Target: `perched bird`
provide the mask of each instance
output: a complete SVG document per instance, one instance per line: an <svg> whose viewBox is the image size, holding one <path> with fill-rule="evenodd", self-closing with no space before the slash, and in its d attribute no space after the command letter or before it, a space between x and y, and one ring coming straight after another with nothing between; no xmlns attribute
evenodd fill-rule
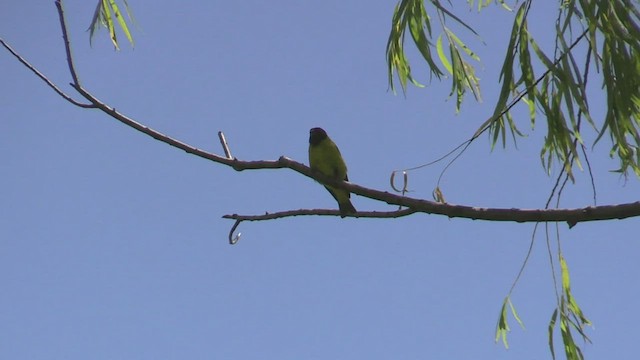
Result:
<svg viewBox="0 0 640 360"><path fill-rule="evenodd" d="M309 147L309 159L310 167L313 171L317 171L327 176L340 180L348 181L346 165L337 146L328 136L324 129L315 127L310 130ZM348 214L352 214L357 212L350 200L350 192L346 190L336 188L329 186L324 186L338 202L340 214L343 218Z"/></svg>

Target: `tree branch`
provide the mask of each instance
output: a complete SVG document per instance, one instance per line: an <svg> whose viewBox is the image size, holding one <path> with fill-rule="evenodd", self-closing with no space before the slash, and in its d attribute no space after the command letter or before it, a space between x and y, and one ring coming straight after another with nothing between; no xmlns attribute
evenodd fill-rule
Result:
<svg viewBox="0 0 640 360"><path fill-rule="evenodd" d="M222 156L202 150L161 133L142 124L122 114L115 109L102 102L81 86L74 68L70 46L60 0L55 0L60 16L69 67L74 82L72 86L92 104L83 104L70 100L34 68L25 61L3 42L1 43L27 67L33 71L60 95L76 105L87 108L96 108L118 121L157 140L196 156L230 167L237 171L247 170L288 168L321 183L347 190L354 194L404 208L400 210L383 212L373 211L361 211L349 216L360 218L395 218L419 212L446 216L450 218L464 218L478 220L524 222L567 222L571 228L579 222L618 219L640 216L640 201L625 204L588 207L573 209L547 209L485 208L436 202L399 195L333 179L313 171L305 165L283 156L276 160L243 161L231 157L226 141L222 141L227 156ZM224 215L223 218L237 220L230 234L230 240L233 232L242 221L262 221L294 216L318 215L323 216L339 216L338 210L314 209L301 209L257 215Z"/></svg>
<svg viewBox="0 0 640 360"><path fill-rule="evenodd" d="M71 47L69 37L67 32L66 21L64 15L63 5L61 0L56 0L55 3L58 12L64 43L65 41L65 46L67 61L72 78L73 82L76 86L80 86L79 79L76 72L73 60L71 51Z"/></svg>
<svg viewBox="0 0 640 360"><path fill-rule="evenodd" d="M66 100L75 105L84 108L93 108L96 107L92 104L84 104L79 102L75 100L65 93L44 75L25 59L20 55L7 43L0 37L0 44L4 47L21 63L30 70L38 77L42 80L59 95Z"/></svg>
<svg viewBox="0 0 640 360"><path fill-rule="evenodd" d="M567 222L570 227L580 222L603 220L619 219L640 216L640 201L632 203L570 209L528 209L506 208L485 208L443 203L397 195L392 193L364 187L356 184L335 180L314 172L305 165L284 157L274 162L246 162L237 160L234 164L234 169L238 170L263 168L258 166L264 164L271 168L288 168L322 183L335 187L347 190L358 195L390 204L404 207L409 209L389 212L358 212L350 216L356 217L385 218L404 216L417 212L447 216L451 218L464 218L478 220L524 222ZM339 215L338 211L328 212L324 210L299 210L295 211L260 215L225 215L223 218L255 221L303 215Z"/></svg>
<svg viewBox="0 0 640 360"><path fill-rule="evenodd" d="M257 221L270 220L295 216L307 216L311 215L324 216L341 216L339 210L323 209L300 209L271 213L266 213L262 215L242 215L234 214L221 216L222 218L243 221ZM370 218L396 218L410 215L416 212L415 210L407 208L395 211L360 211L355 214L346 214L345 217Z"/></svg>
<svg viewBox="0 0 640 360"><path fill-rule="evenodd" d="M592 207L577 209L536 209L532 210L514 209L493 209L441 203L397 195L333 179L311 171L309 167L283 156L275 161L243 161L227 156L223 157L197 148L172 138L133 120L105 104L87 91L80 85L75 70L64 18L62 11L61 0L56 0L59 13L69 68L77 91L97 108L119 121L155 139L199 157L229 166L238 171L247 170L288 168L322 183L348 190L352 193L392 205L402 206L411 209L385 213L369 212L357 212L354 216L385 218L396 216L404 216L414 212L418 212L481 220L527 222L552 222L563 221L574 227L577 222L600 220L621 219L640 215L640 202L627 204ZM299 210L261 215L226 215L225 218L234 219L238 221L248 220L252 221L267 220L291 216L310 215L339 215L337 211L317 210ZM407 211L407 214L399 215L403 211Z"/></svg>

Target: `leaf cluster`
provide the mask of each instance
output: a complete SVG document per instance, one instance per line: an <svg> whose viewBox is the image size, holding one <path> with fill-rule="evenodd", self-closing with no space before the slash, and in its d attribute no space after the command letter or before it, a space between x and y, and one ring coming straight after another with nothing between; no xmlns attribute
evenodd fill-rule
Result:
<svg viewBox="0 0 640 360"><path fill-rule="evenodd" d="M433 6L442 31L434 44L433 40L432 17L427 13L427 9L423 0L402 0L397 5L393 14L391 31L386 48L389 84L390 88L395 92L394 74L396 74L404 93L409 81L418 87L423 86L412 77L410 64L404 50L405 35L407 30L421 55L428 64L431 76L440 79L446 72L452 75L452 86L450 95L456 94L456 109L459 110L466 91L470 89L475 98L480 100L479 80L475 75L475 70L469 60L480 61L479 57L448 27L446 21L450 19L459 24L474 34L478 35L472 28L442 5L438 0L429 1ZM433 54L434 49L444 70L437 64Z"/></svg>
<svg viewBox="0 0 640 360"><path fill-rule="evenodd" d="M548 332L549 346L553 359L555 359L555 350L553 341L555 326L559 316L560 322L560 330L566 358L568 359L583 360L584 356L580 348L575 342L571 329L576 330L585 342L590 342L590 340L584 331L585 326L590 326L591 322L586 317L581 309L578 305L571 291L568 267L564 257L561 255L559 261L561 266L562 288L558 306L554 311L549 323Z"/></svg>
<svg viewBox="0 0 640 360"><path fill-rule="evenodd" d="M480 127L479 132L489 131L492 147L500 141L506 147L506 137L516 138L522 135L510 110L514 103L521 101L527 106L531 128L535 127L537 116L546 119L547 131L540 155L543 167L549 174L555 162L572 177L573 166L582 167L578 150L586 146L582 133L585 123L594 133L593 146L606 135L612 140L609 156L619 158L620 166L615 171L626 175L630 170L640 177L640 28L640 13L637 0L591 0L559 1L558 13L555 21L555 45L551 53L545 52L530 30L527 17L534 1L518 1L514 11L502 1L497 1L503 8L514 12L514 19L500 75L501 89L491 118ZM479 79L475 74L474 63L480 59L447 25L447 20L456 22L474 35L478 35L469 25L446 8L437 0L401 0L395 8L387 49L389 86L393 89L396 76L405 92L408 82L421 86L413 77L404 47L405 33L408 29L414 44L426 62L431 73L439 79L447 72L451 77L452 84L451 95L456 94L456 110L460 109L466 90L470 90L476 99L480 99ZM589 106L590 99L601 94L606 97L607 109L603 120L597 121ZM589 92L587 86L589 77L598 76L603 91ZM468 4L480 10L491 4L491 0L477 1L469 0ZM439 19L441 29L437 35L432 27L431 14ZM434 49L441 65L435 62Z"/></svg>
<svg viewBox="0 0 640 360"><path fill-rule="evenodd" d="M90 43L91 43L96 31L101 27L105 27L109 33L111 41L115 48L119 49L114 18L115 17L122 31L132 46L134 43L133 38L126 21L122 13L115 0L99 0L95 10L89 27L90 37ZM126 0L123 0L128 18L132 23L134 20L128 4Z"/></svg>

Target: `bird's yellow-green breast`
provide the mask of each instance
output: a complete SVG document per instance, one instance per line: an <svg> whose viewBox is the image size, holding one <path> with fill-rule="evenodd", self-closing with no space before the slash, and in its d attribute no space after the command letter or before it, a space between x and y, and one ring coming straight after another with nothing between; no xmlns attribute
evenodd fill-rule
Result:
<svg viewBox="0 0 640 360"><path fill-rule="evenodd" d="M319 128L313 128L310 130L309 147L309 161L311 169L338 180L343 180L348 181L347 171L347 167L336 144L331 140L323 129ZM329 186L325 186L330 193L337 201L339 205L341 216L343 217L350 213L355 213L356 211L350 201L350 193L345 190L339 189Z"/></svg>

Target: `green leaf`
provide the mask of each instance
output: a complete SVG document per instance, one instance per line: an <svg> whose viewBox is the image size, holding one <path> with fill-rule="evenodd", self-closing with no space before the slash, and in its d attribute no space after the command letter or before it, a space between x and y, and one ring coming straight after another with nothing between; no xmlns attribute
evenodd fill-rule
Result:
<svg viewBox="0 0 640 360"><path fill-rule="evenodd" d="M446 71L452 74L452 90L450 95L456 94L456 110L459 110L466 89L470 89L476 98L480 100L479 81L472 66L459 53L458 47L470 58L479 61L478 56L454 34L444 27L444 19L449 17L477 36L476 32L466 23L441 5L439 1L432 1L428 3L434 6L446 34L449 45L450 56L446 56L442 35L438 37L434 45L431 40L433 39L431 20L425 7L425 0L401 0L396 6L392 19L392 27L386 47L388 71L389 87L395 92L394 80L396 75L405 93L407 84L410 80L414 85L422 86L412 78L411 68L404 50L404 45L406 30L408 29L414 44L429 68L431 75L439 79L444 74L434 59L432 48L435 47L439 59Z"/></svg>
<svg viewBox="0 0 640 360"><path fill-rule="evenodd" d="M497 343L500 338L502 338L502 341L506 349L508 349L507 334L510 330L507 319L507 304L509 297L507 296L504 300L501 309L499 319L496 326L495 342Z"/></svg>
<svg viewBox="0 0 640 360"><path fill-rule="evenodd" d="M558 314L558 309L556 308L552 314L552 316L548 326L548 345L553 359L555 360L555 354L553 340L553 335L556 322Z"/></svg>
<svg viewBox="0 0 640 360"><path fill-rule="evenodd" d="M108 0L102 0L102 12L104 20L104 24L108 29L112 42L117 50L119 49L113 21L111 14L111 9Z"/></svg>
<svg viewBox="0 0 640 360"><path fill-rule="evenodd" d="M519 33L526 30L526 4L522 4L519 8L516 14L510 38L505 57L499 78L502 85L492 116L479 127L474 136L478 135L488 127L492 138L492 149L500 136L503 141L503 147L505 144L506 136L504 132L506 129L504 120L510 115L507 113L502 113L506 111L510 93L515 88L513 66L518 46Z"/></svg>
<svg viewBox="0 0 640 360"><path fill-rule="evenodd" d="M561 255L559 260L561 267L561 271L562 283L563 291L566 293L570 292L570 280L568 268L565 258Z"/></svg>
<svg viewBox="0 0 640 360"><path fill-rule="evenodd" d="M479 0L478 3L477 10L480 11L484 8L489 6L493 1L494 0ZM513 11L509 7L504 1L505 0L498 0L497 3L498 3L504 8L509 11ZM474 7L475 0L468 0L470 7Z"/></svg>
<svg viewBox="0 0 640 360"><path fill-rule="evenodd" d="M133 38L126 21L115 0L99 0L94 12L89 28L90 34L90 45L98 28L103 27L107 28L111 40L116 50L118 50L119 46L113 17L115 16L120 27L123 32L132 46L134 45ZM134 22L133 17L127 2L123 0L127 14L131 22Z"/></svg>
<svg viewBox="0 0 640 360"><path fill-rule="evenodd" d="M128 40L132 45L134 44L133 39L127 25L125 20L116 3L115 0L110 0L110 4L121 28Z"/></svg>
<svg viewBox="0 0 640 360"><path fill-rule="evenodd" d="M510 307L511 311L512 314L520 326L524 329L525 329L524 324L519 317L514 306L509 297L508 298L508 303Z"/></svg>
<svg viewBox="0 0 640 360"><path fill-rule="evenodd" d="M97 5L94 11L93 18L92 16L91 24L88 29L90 32L90 45L92 44L92 40L94 35L94 33L98 28L100 24L100 16L102 9L102 1L100 0Z"/></svg>
<svg viewBox="0 0 640 360"><path fill-rule="evenodd" d="M580 349L575 343L571 334L572 326L586 342L590 340L584 331L584 326L590 326L591 322L587 319L580 307L578 305L571 291L571 286L567 262L561 254L559 260L561 268L562 285L563 293L561 300L560 312L561 320L561 327L566 354L568 358L582 359L582 354ZM572 318L576 320L574 322Z"/></svg>
<svg viewBox="0 0 640 360"><path fill-rule="evenodd" d="M507 333L511 330L508 324L508 320L507 305L508 305L513 316L524 330L524 325L517 313L513 304L510 299L509 295L505 297L502 305L499 318L496 326L495 339L496 344L501 338L505 348L509 348L507 340Z"/></svg>
<svg viewBox="0 0 640 360"><path fill-rule="evenodd" d="M452 63L452 87L450 95L456 94L456 111L460 110L461 103L466 89L470 89L478 101L480 100L479 79L475 76L473 68L464 58L458 49L459 44L465 45L445 26L445 33L449 42L449 50Z"/></svg>
<svg viewBox="0 0 640 360"><path fill-rule="evenodd" d="M389 86L395 94L394 77L394 72L398 77L403 91L406 91L407 81L411 81L415 86L422 86L414 80L411 75L411 69L408 61L405 55L403 46L404 40L404 33L406 29L408 20L407 15L414 0L403 0L396 5L392 19L392 27L387 44L386 52L387 56L388 74Z"/></svg>
<svg viewBox="0 0 640 360"><path fill-rule="evenodd" d="M442 6L441 6L440 2L436 0L432 0L431 2L437 9L445 14L449 17L453 19L472 33L477 36L479 36L479 35L472 27L467 24L454 14Z"/></svg>
<svg viewBox="0 0 640 360"><path fill-rule="evenodd" d="M445 31L449 39L452 39L454 42L456 44L470 57L477 61L480 61L480 58L464 43L451 31L445 27Z"/></svg>
<svg viewBox="0 0 640 360"><path fill-rule="evenodd" d="M450 74L453 74L453 71L452 66L447 57L444 51L442 44L442 35L439 35L436 43L436 47L439 58L441 62L446 69Z"/></svg>

